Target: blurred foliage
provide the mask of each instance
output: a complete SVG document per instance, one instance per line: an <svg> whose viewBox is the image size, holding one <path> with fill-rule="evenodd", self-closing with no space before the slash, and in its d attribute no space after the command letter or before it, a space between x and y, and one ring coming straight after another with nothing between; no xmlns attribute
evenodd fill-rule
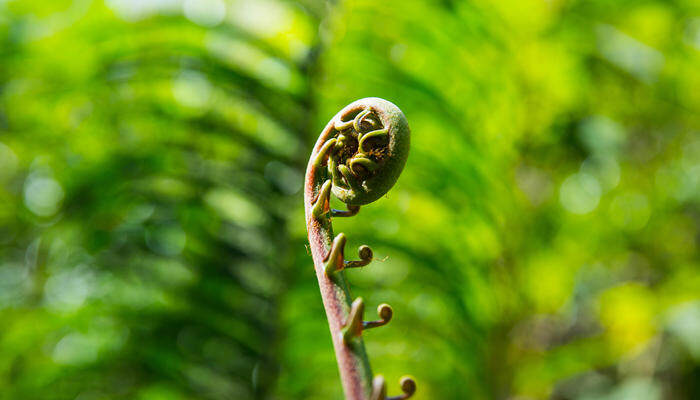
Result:
<svg viewBox="0 0 700 400"><path fill-rule="evenodd" d="M373 1L173 0L0 1L0 399L340 399L341 390L325 317L305 241L301 189L306 161L320 129L337 110L358 97L379 96L398 104L407 116L413 131L411 156L399 182L386 198L335 224L353 246L373 245L378 261L349 275L354 294L365 297L369 309L385 300L395 308L395 318L388 327L367 332L366 342L375 372L387 376L390 394L398 391L398 377L409 372L419 383L416 399L687 399L700 397L700 207L700 5L692 1Z"/></svg>

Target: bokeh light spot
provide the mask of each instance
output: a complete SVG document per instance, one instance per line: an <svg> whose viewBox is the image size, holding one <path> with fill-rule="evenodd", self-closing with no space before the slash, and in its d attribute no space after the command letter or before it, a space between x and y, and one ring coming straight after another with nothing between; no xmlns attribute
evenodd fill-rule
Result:
<svg viewBox="0 0 700 400"><path fill-rule="evenodd" d="M210 83L204 75L193 71L185 71L176 78L173 83L173 94L176 100L183 106L196 109L203 108L207 105L210 99L212 89Z"/></svg>
<svg viewBox="0 0 700 400"><path fill-rule="evenodd" d="M570 176L565 179L560 188L560 203L566 210L574 214L586 214L596 209L599 203L601 195L601 188L596 178L586 173L578 173Z"/></svg>
<svg viewBox="0 0 700 400"><path fill-rule="evenodd" d="M610 220L618 227L629 230L637 230L644 227L649 219L651 211L648 200L643 194L635 193L628 193L619 195L612 200L609 211L610 215Z"/></svg>
<svg viewBox="0 0 700 400"><path fill-rule="evenodd" d="M56 213L61 206L64 196L64 192L60 184L53 178L31 175L25 183L24 192L24 201L27 208L35 214L42 217L47 217Z"/></svg>
<svg viewBox="0 0 700 400"><path fill-rule="evenodd" d="M97 343L86 335L74 332L65 336L55 345L52 356L55 363L66 365L80 365L95 361L98 355Z"/></svg>
<svg viewBox="0 0 700 400"><path fill-rule="evenodd" d="M91 290L91 283L92 277L85 266L79 266L74 269L61 271L56 274L49 277L45 284L45 299L48 307L55 310L60 311L67 312L75 310L81 307L89 295Z"/></svg>
<svg viewBox="0 0 700 400"><path fill-rule="evenodd" d="M221 0L185 0L183 8L185 17L197 24L206 27L213 27L220 24L226 18L226 4Z"/></svg>

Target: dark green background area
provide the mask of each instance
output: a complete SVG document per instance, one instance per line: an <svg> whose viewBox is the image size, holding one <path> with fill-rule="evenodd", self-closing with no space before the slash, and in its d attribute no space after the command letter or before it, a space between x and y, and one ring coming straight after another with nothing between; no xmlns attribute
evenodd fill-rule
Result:
<svg viewBox="0 0 700 400"><path fill-rule="evenodd" d="M335 221L335 230L347 234L349 256L360 244L372 245L377 259L365 269L347 272L354 296L363 296L371 319L377 305L387 301L396 311L392 323L364 334L374 372L386 375L390 394L399 393L398 377L411 373L419 386L415 399L688 399L700 397L700 72L700 5L695 1L549 1L352 0L344 2L248 0L180 0L40 1L0 0L0 399L340 399L342 394L325 316L306 243L301 190L305 165L320 129L340 108L361 97L384 97L401 107L412 129L412 148L406 167L393 191L352 218Z"/></svg>

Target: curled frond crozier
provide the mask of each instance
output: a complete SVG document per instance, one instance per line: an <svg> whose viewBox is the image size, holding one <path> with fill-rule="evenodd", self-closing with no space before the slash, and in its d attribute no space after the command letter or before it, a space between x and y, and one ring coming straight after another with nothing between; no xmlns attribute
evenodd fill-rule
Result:
<svg viewBox="0 0 700 400"><path fill-rule="evenodd" d="M365 98L352 103L339 112L331 121L326 129L331 128L319 153L323 159L318 161L325 163L333 185L331 190L335 196L348 205L359 206L373 202L388 192L395 183L402 171L407 159L410 143L410 131L405 117L401 110L391 102L378 98Z"/></svg>

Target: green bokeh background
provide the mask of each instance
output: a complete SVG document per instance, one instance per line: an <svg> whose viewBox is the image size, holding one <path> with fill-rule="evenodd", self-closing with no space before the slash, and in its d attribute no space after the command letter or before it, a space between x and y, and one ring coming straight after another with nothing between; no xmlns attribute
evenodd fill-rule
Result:
<svg viewBox="0 0 700 400"><path fill-rule="evenodd" d="M408 164L393 191L352 218L335 222L335 231L347 233L350 249L366 243L374 248L377 260L364 270L348 272L353 295L365 297L369 313L382 301L393 305L396 317L388 326L364 333L374 372L384 374L394 395L401 375L413 374L419 387L415 399L700 399L700 5L695 1L566 1L349 0L344 2L249 0L178 0L40 1L0 0L0 399L341 399L342 394L324 312L306 243L301 190L305 164L319 131L340 108L358 98L379 95L403 108L413 131Z"/></svg>

